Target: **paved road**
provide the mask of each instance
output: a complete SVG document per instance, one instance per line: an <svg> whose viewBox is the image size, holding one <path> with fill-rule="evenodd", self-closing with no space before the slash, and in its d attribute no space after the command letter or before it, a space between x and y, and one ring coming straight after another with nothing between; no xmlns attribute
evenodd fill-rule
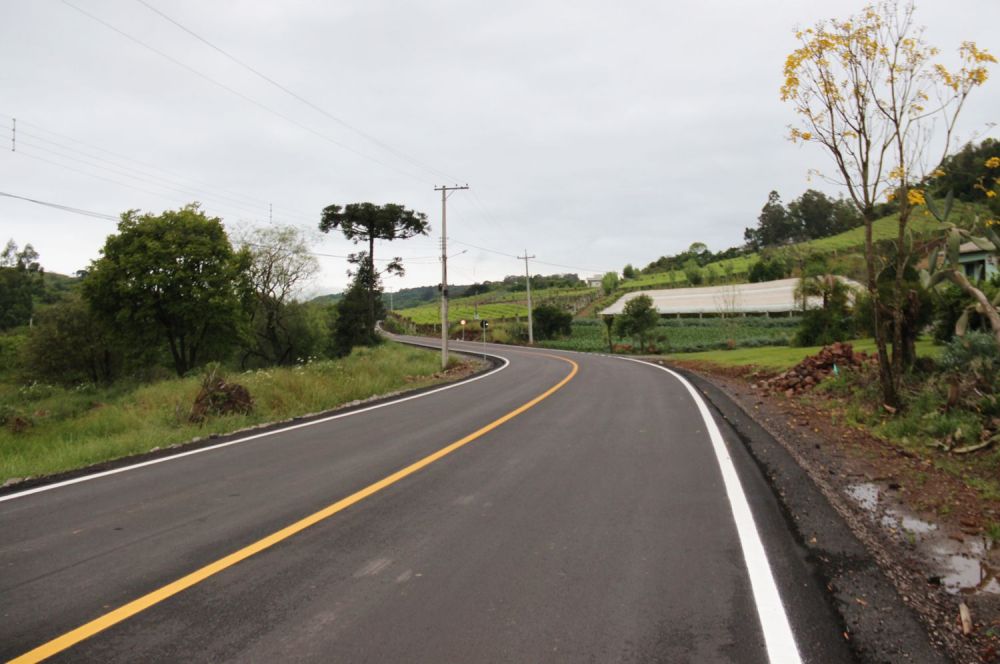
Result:
<svg viewBox="0 0 1000 664"><path fill-rule="evenodd" d="M55 660L94 662L174 661L517 662L567 661L762 662L775 661L850 662L838 620L759 471L724 426L719 444L730 453L736 471L728 487L705 418L680 380L657 367L607 357L491 346L509 365L479 380L372 410L26 496L0 495L0 657L8 660L46 643ZM743 488L752 516L741 514L732 481ZM294 533L281 530L328 507ZM461 444L444 456L430 456L456 441ZM752 548L758 532L764 551ZM405 476L390 477L414 463Z"/></svg>

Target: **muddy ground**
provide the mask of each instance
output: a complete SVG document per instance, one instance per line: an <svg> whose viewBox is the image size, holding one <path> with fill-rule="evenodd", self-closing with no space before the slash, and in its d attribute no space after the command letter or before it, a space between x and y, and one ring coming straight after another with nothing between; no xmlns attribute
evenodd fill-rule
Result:
<svg viewBox="0 0 1000 664"><path fill-rule="evenodd" d="M1000 503L986 499L953 475L935 466L932 451L925 458L876 438L861 428L845 426L839 403L812 392L791 397L762 390L761 382L769 376L743 368L725 368L703 363L670 362L705 378L723 390L741 409L779 441L817 485L892 582L903 602L917 613L932 642L955 662L1000 662L1000 550L994 549L989 524L1000 523ZM959 611L964 602L971 618L971 633L964 633Z"/></svg>

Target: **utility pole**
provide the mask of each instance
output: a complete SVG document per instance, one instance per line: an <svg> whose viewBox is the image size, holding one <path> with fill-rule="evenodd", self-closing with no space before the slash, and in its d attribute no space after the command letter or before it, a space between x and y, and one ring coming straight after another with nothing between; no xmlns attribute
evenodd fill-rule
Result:
<svg viewBox="0 0 1000 664"><path fill-rule="evenodd" d="M528 264L528 260L536 257L534 255L528 256L525 248L525 255L517 257L519 259L523 259L525 262L525 266L527 293L528 315L528 325L529 345L533 345L533 329L532 306L530 280L530 276Z"/></svg>
<svg viewBox="0 0 1000 664"><path fill-rule="evenodd" d="M451 186L434 187L434 191L441 191L442 203L441 246L442 250L441 259L442 266L441 299L442 352L441 359L442 370L447 369L448 355L448 293L447 270L447 240L446 217L446 202L450 191L469 189L468 185L461 186L457 185Z"/></svg>

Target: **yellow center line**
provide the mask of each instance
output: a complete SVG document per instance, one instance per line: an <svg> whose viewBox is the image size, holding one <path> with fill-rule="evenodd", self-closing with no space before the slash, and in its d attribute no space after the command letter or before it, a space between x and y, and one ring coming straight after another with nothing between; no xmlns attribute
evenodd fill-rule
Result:
<svg viewBox="0 0 1000 664"><path fill-rule="evenodd" d="M396 483L493 430L536 405L566 385L578 372L579 366L570 359L552 355L545 355L571 364L572 370L560 382L516 409L459 440L364 488L286 527L162 587L109 612L38 647L10 661L10 664L22 664L42 661L207 579L342 511L385 488Z"/></svg>

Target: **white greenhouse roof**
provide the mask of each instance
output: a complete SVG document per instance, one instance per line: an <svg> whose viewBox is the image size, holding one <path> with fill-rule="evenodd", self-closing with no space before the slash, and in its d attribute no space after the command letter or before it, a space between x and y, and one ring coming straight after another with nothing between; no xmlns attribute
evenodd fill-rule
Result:
<svg viewBox="0 0 1000 664"><path fill-rule="evenodd" d="M694 314L725 315L751 313L785 313L801 310L801 302L796 300L795 291L800 279L792 278L767 282L738 284L718 286L639 291L627 293L609 307L601 311L601 315L617 315L622 313L625 303L642 294L648 295L661 315ZM821 307L821 298L811 296L808 303L809 308ZM854 281L840 278L853 289L860 289L861 285Z"/></svg>

